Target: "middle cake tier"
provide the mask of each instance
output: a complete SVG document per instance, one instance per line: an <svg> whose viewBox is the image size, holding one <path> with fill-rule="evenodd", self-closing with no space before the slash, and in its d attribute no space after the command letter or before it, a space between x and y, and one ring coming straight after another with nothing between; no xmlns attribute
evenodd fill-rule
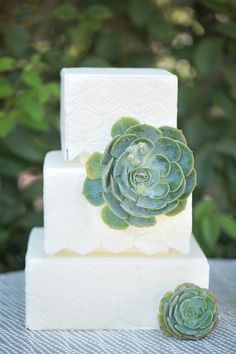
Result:
<svg viewBox="0 0 236 354"><path fill-rule="evenodd" d="M64 161L61 151L51 151L46 156L44 166L44 216L45 238L45 252L50 255L62 250L69 249L79 254L84 255L97 249L102 248L114 253L121 252L130 249L137 249L146 254L167 253L170 249L174 249L185 254L189 252L190 240L192 229L192 200L191 195L188 199L187 205L184 211L174 216L169 216L161 215L157 217L156 225L148 228L139 228L132 226L125 230L115 230L108 227L102 220L100 215L101 211L101 207L96 208L88 203L82 193L83 185L86 174L85 166L78 161Z"/></svg>

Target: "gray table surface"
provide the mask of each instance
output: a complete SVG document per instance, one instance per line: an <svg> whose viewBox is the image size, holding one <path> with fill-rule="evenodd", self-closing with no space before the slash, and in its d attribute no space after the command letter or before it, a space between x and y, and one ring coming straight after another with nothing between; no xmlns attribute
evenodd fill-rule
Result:
<svg viewBox="0 0 236 354"><path fill-rule="evenodd" d="M150 354L167 354L171 353L176 354L193 353L203 354L208 353L231 354L236 354L236 260L210 260L210 288L216 295L221 315L221 319L217 329L208 337L197 342L191 341L180 341L173 338L165 338L158 330L112 331L31 331L25 329L24 324L25 311L24 290L24 272L18 272L0 275L0 354L30 354L34 353L51 354L57 353L64 354L105 354L141 354L145 353Z"/></svg>

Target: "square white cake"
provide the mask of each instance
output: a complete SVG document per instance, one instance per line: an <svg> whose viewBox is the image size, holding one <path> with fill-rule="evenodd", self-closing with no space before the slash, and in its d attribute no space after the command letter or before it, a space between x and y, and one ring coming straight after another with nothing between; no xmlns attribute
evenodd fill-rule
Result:
<svg viewBox="0 0 236 354"><path fill-rule="evenodd" d="M107 68L70 68L61 70L61 140L63 155L66 160L72 160L85 151L90 153L96 150L103 151L110 138L110 130L115 121L124 116L134 117L146 123L157 127L162 125L177 126L177 77L167 71L158 69L129 69Z"/></svg>
<svg viewBox="0 0 236 354"><path fill-rule="evenodd" d="M184 253L188 253L192 228L192 200L191 195L188 199L187 205L184 211L174 216L169 216L161 215L157 217L157 222L155 226L147 228L139 228L132 226L125 230L115 230L108 227L102 220L100 215L101 211L100 207L95 207L88 203L82 193L83 183L86 176L85 167L78 161L64 161L60 151L52 151L47 154L44 165L44 216L45 238L45 253L52 254L64 249L69 249L83 255L88 253L98 248L103 248L113 253L117 253L132 248L136 248L147 254L166 253L170 249L174 249Z"/></svg>
<svg viewBox="0 0 236 354"><path fill-rule="evenodd" d="M42 228L34 228L30 237L26 259L26 327L33 330L74 329L133 329L158 328L157 316L160 299L167 291L172 290L178 285L185 282L190 282L207 289L209 280L209 268L207 260L194 238L192 237L189 255L184 255L172 250L167 255L147 256L133 249L120 255L113 255L100 249L89 256L81 256L64 253L53 256L46 255L44 251L44 233Z"/></svg>

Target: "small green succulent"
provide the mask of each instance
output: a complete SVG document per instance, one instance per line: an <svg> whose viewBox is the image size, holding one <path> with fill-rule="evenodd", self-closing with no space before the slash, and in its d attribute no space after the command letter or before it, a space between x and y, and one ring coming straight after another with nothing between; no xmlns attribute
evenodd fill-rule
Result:
<svg viewBox="0 0 236 354"><path fill-rule="evenodd" d="M200 339L209 334L216 327L219 317L215 297L209 290L201 288L191 283L184 283L178 287L172 292L167 292L161 300L159 310L158 320L161 331L167 336L173 336L179 339L188 339L195 340Z"/></svg>
<svg viewBox="0 0 236 354"><path fill-rule="evenodd" d="M170 216L178 214L185 209L187 200L196 185L196 173L194 167L193 153L187 146L186 140L182 132L176 128L165 126L158 128L145 124L140 124L136 119L126 117L118 120L113 126L111 131L112 139L104 153L94 152L89 158L86 163L87 177L84 182L83 193L89 202L95 206L99 206L105 204L101 213L103 221L110 227L116 229L126 229L130 224L139 227L146 227L153 226L156 222L156 216L163 214Z"/></svg>

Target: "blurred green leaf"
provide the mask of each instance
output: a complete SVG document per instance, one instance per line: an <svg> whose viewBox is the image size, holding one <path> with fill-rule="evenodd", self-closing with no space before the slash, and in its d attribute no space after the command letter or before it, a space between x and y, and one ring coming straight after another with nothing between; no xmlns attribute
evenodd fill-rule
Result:
<svg viewBox="0 0 236 354"><path fill-rule="evenodd" d="M214 170L214 166L213 165L211 180L208 181L207 189L208 193L214 200L217 204L218 206L219 204L222 210L227 210L228 206L228 196L226 191L225 190L225 183L224 176L218 173L217 175Z"/></svg>
<svg viewBox="0 0 236 354"><path fill-rule="evenodd" d="M19 57L22 55L27 51L29 43L29 35L27 31L23 26L16 24L11 24L8 28L6 32L6 38L5 36L6 44L11 53L17 57Z"/></svg>
<svg viewBox="0 0 236 354"><path fill-rule="evenodd" d="M1 245L8 241L9 235L7 231L8 230L4 230L0 229L0 245Z"/></svg>
<svg viewBox="0 0 236 354"><path fill-rule="evenodd" d="M230 1L226 0L227 1L217 0L201 0L202 3L211 9L217 12L221 12L230 15L230 10L228 4L229 6Z"/></svg>
<svg viewBox="0 0 236 354"><path fill-rule="evenodd" d="M93 5L89 5L86 10L86 14L92 18L94 19L101 20L105 20L111 17L112 16L112 12L107 6L100 4L95 4Z"/></svg>
<svg viewBox="0 0 236 354"><path fill-rule="evenodd" d="M159 11L153 11L151 16L149 18L148 23L148 27L151 35L154 40L154 41L158 41L167 45L170 44L173 39L174 39L175 33L174 29L173 29L171 24L167 22L167 21L163 14Z"/></svg>
<svg viewBox="0 0 236 354"><path fill-rule="evenodd" d="M229 215L225 214L221 214L219 217L219 222L222 228L232 239L236 241L236 220L235 220Z"/></svg>
<svg viewBox="0 0 236 354"><path fill-rule="evenodd" d="M43 218L42 213L36 213L33 211L29 211L21 217L19 221L19 224L21 227L28 228L38 227L42 225L43 221Z"/></svg>
<svg viewBox="0 0 236 354"><path fill-rule="evenodd" d="M236 39L236 23L234 22L221 22L223 23L218 23L214 25L214 29L218 32L226 36L227 37L234 39Z"/></svg>
<svg viewBox="0 0 236 354"><path fill-rule="evenodd" d="M123 43L121 35L116 33L106 33L108 34L104 34L100 39L99 38L96 44L96 50L100 60L106 61L117 60L122 53L122 43ZM103 66L107 66L107 63L106 65ZM100 66L102 65L97 65Z"/></svg>
<svg viewBox="0 0 236 354"><path fill-rule="evenodd" d="M9 82L6 78L2 77L0 77L0 99L3 98L5 98L11 96L14 92L14 88Z"/></svg>
<svg viewBox="0 0 236 354"><path fill-rule="evenodd" d="M38 73L30 71L24 71L22 74L22 78L23 82L27 84L29 86L33 88L38 88L42 85L42 81L40 75Z"/></svg>
<svg viewBox="0 0 236 354"><path fill-rule="evenodd" d="M124 65L125 66L129 67L129 66L138 68L141 67L152 67L154 64L154 58L152 54L146 54L146 55L142 52L133 52L126 56L123 61Z"/></svg>
<svg viewBox="0 0 236 354"><path fill-rule="evenodd" d="M16 176L25 169L26 169L27 165L27 164L14 157L10 155L6 156L0 156L0 175L5 176L3 175L10 177L8 176L14 177Z"/></svg>
<svg viewBox="0 0 236 354"><path fill-rule="evenodd" d="M214 201L200 201L196 206L194 210L194 231L196 235L199 242L206 254L210 255L214 254L215 249L220 239L220 235L222 231L226 233L229 236L235 241L236 239L236 221L229 215L225 213L221 213L217 205Z"/></svg>
<svg viewBox="0 0 236 354"><path fill-rule="evenodd" d="M42 20L42 17L40 13L35 11L35 9L28 6L21 6L23 7L18 6L16 10L16 19L20 22L26 22L31 24L35 24L41 20Z"/></svg>
<svg viewBox="0 0 236 354"><path fill-rule="evenodd" d="M228 138L229 139L222 139L215 144L215 150L218 152L222 153L222 154L230 156L236 159L236 140Z"/></svg>
<svg viewBox="0 0 236 354"><path fill-rule="evenodd" d="M202 201L197 204L194 210L194 214L195 218L199 221L206 217L206 216L208 217L213 214L213 213L216 209L216 204L212 201L207 201L209 202Z"/></svg>
<svg viewBox="0 0 236 354"><path fill-rule="evenodd" d="M145 24L148 23L153 12L154 10L155 12L155 7L153 7L153 3L151 1L135 0L131 0L130 3L130 14L132 19L136 25L140 26Z"/></svg>
<svg viewBox="0 0 236 354"><path fill-rule="evenodd" d="M75 6L71 4L62 4L58 6L57 6L53 12L53 16L59 20L64 21L68 21L72 20L76 18L77 10Z"/></svg>
<svg viewBox="0 0 236 354"><path fill-rule="evenodd" d="M205 190L210 180L211 182L213 171L213 160L214 156L213 147L211 144L206 144L208 145L203 145L203 147L199 149L197 153L195 155L195 165L198 177L197 183L200 188L201 188Z"/></svg>
<svg viewBox="0 0 236 354"><path fill-rule="evenodd" d="M16 102L18 107L19 107L25 112L30 115L31 119L35 120L36 121L40 121L43 119L44 115L44 109L43 105L39 102L38 97L31 91L27 91L22 94L22 95L17 97Z"/></svg>
<svg viewBox="0 0 236 354"><path fill-rule="evenodd" d="M0 58L0 72L7 71L9 71L13 69L14 67L14 58L10 57L6 57L8 56Z"/></svg>
<svg viewBox="0 0 236 354"><path fill-rule="evenodd" d="M234 40L230 40L226 42L228 42L228 44L229 54L231 58L235 60L236 58L236 41Z"/></svg>
<svg viewBox="0 0 236 354"><path fill-rule="evenodd" d="M220 226L217 219L212 217L204 217L201 224L202 238L202 242L203 242L206 249L207 249L208 253L212 252L218 241L220 234Z"/></svg>
<svg viewBox="0 0 236 354"><path fill-rule="evenodd" d="M46 148L42 140L36 136L36 133L34 137L31 135L33 134L26 130L21 129L17 129L12 132L6 137L5 137L4 141L7 145L10 151L12 151L15 155L32 162L33 161L38 161L38 162L43 160Z"/></svg>
<svg viewBox="0 0 236 354"><path fill-rule="evenodd" d="M235 119L236 111L236 109L235 102L228 97L225 92L218 90L212 90L212 94L214 103L219 107L220 107L227 117L232 118L230 119Z"/></svg>
<svg viewBox="0 0 236 354"><path fill-rule="evenodd" d="M50 98L54 98L53 97L58 99L59 97L60 89L58 84L56 83L47 83L49 84L42 85L37 89L38 98L41 104L43 104L47 102Z"/></svg>
<svg viewBox="0 0 236 354"><path fill-rule="evenodd" d="M211 73L219 64L220 63L223 44L223 42L221 39L212 37L212 38L208 37L210 38L206 38L202 39L196 47L194 53L194 62L200 75L204 76Z"/></svg>
<svg viewBox="0 0 236 354"><path fill-rule="evenodd" d="M36 181L26 188L25 187L22 191L22 197L25 201L29 201L36 198L37 197L41 196L43 191L42 179L39 179Z"/></svg>
<svg viewBox="0 0 236 354"><path fill-rule="evenodd" d="M4 137L5 136L15 127L16 121L14 114L14 112L10 112L7 114L2 113L4 112L0 112L0 137Z"/></svg>
<svg viewBox="0 0 236 354"><path fill-rule="evenodd" d="M225 76L226 81L232 86L232 88L236 89L236 65L232 65L228 66L229 65L225 66L222 69Z"/></svg>
<svg viewBox="0 0 236 354"><path fill-rule="evenodd" d="M81 66L84 67L108 67L110 66L107 60L97 56L89 56L81 62Z"/></svg>

